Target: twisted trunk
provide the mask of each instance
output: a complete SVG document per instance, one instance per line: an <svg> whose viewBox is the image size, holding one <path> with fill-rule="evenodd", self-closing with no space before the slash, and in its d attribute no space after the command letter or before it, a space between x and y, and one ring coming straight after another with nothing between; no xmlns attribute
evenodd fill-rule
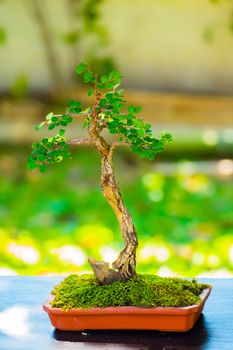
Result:
<svg viewBox="0 0 233 350"><path fill-rule="evenodd" d="M125 244L124 248L120 253L117 259L112 263L113 270L105 263L98 262L93 259L89 259L90 264L92 267L97 279L102 283L111 283L118 279L119 280L125 280L134 277L136 273L136 251L138 244L137 234L134 226L132 218L124 203L117 183L115 177L112 160L112 150L99 133L94 124L89 127L90 140L101 156L101 188L104 196L114 211L119 223Z"/></svg>
<svg viewBox="0 0 233 350"><path fill-rule="evenodd" d="M102 164L101 169L101 184L102 192L104 196L114 211L119 223L124 241L125 243L125 247L116 260L111 266L119 271L122 278L129 278L133 277L136 273L136 250L138 243L136 231L133 222L132 218L127 209L124 203L118 186L115 179L114 172L112 164L112 159L107 156L101 159Z"/></svg>

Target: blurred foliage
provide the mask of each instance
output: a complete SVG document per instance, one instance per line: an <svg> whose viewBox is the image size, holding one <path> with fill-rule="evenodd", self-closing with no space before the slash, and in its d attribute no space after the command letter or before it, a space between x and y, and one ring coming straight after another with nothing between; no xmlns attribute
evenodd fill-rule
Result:
<svg viewBox="0 0 233 350"><path fill-rule="evenodd" d="M47 15L45 2L38 0L31 3L31 8L39 29L42 36L44 48L46 49L48 65L51 72L56 68L55 74L53 77L55 87L57 84L55 83L64 84L62 69L62 63L57 52L57 37L64 45L68 46L68 52L71 68L71 72L81 57L99 74L105 73L107 69L115 69L114 59L107 54L106 54L105 50L109 43L108 32L102 23L102 19L101 6L104 0L67 0L65 4L68 27L65 31L61 32L60 26L51 29L51 24Z"/></svg>
<svg viewBox="0 0 233 350"><path fill-rule="evenodd" d="M123 244L116 218L101 193L99 185L99 156L90 150L80 149L75 153L72 160L68 160L62 165L56 164L43 175L36 171L30 173L25 171L28 149L15 149L9 148L0 153L0 270L11 269L21 274L40 274L85 271L90 270L87 260L88 255L113 261ZM218 273L233 272L233 206L232 201L233 185L231 177L209 176L199 173L180 171L170 177L154 171L155 163L143 162L137 163L137 159L123 151L117 153L115 160L118 164L117 173L125 201L135 221L139 237L138 260L138 272L169 274L175 273L184 276L194 276L211 270Z"/></svg>
<svg viewBox="0 0 233 350"><path fill-rule="evenodd" d="M207 26L203 29L203 31L202 36L204 41L207 43L208 43L212 44L214 40L215 32L215 28L213 26L209 25Z"/></svg>
<svg viewBox="0 0 233 350"><path fill-rule="evenodd" d="M67 22L67 27L66 31L61 32L60 24L58 20L55 26L51 24L51 21L48 15L47 1L43 0L35 0L28 3L25 8L31 20L33 20L33 27L37 26L47 61L48 69L51 74L51 78L55 87L58 91L63 85L68 77L64 79L63 68L62 70L63 63L60 57L59 50L60 43L68 46L67 53L71 70L70 80L74 80L73 69L78 61L82 58L99 74L104 74L108 71L116 68L115 59L105 52L109 42L109 37L107 28L103 25L102 20L101 6L104 0L66 0L65 5L64 18ZM29 88L27 73L18 76L10 90L14 96L18 98L23 98L27 96ZM0 23L0 46L6 44L8 37L8 31Z"/></svg>
<svg viewBox="0 0 233 350"><path fill-rule="evenodd" d="M211 3L216 4L220 2L219 0L209 0Z"/></svg>
<svg viewBox="0 0 233 350"><path fill-rule="evenodd" d="M70 25L74 28L69 31L63 34L62 37L64 43L69 45L73 45L84 39L89 33L96 38L94 39L102 43L106 44L108 35L106 30L100 21L101 14L100 7L104 0L84 0L80 1L76 0L68 0L67 5L70 18Z"/></svg>
<svg viewBox="0 0 233 350"><path fill-rule="evenodd" d="M5 43L7 38L5 30L1 25L0 28L0 45L4 44Z"/></svg>
<svg viewBox="0 0 233 350"><path fill-rule="evenodd" d="M215 38L216 34L219 30L221 23L218 19L215 23L210 23L203 29L202 36L203 40L208 44L212 44ZM231 11L229 11L229 16L226 22L227 28L233 35L233 10ZM208 1L214 5L222 5L224 2L225 1L217 0L210 0ZM229 1L228 1L229 3L231 2ZM225 3L227 2L226 0Z"/></svg>
<svg viewBox="0 0 233 350"><path fill-rule="evenodd" d="M11 93L13 97L17 100L19 100L23 99L27 96L29 89L29 82L26 74L19 74L14 81L11 87Z"/></svg>

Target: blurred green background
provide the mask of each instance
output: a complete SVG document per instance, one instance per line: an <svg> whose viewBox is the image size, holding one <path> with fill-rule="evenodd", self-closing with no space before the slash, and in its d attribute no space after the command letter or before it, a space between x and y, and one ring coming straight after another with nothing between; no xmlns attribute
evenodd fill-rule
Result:
<svg viewBox="0 0 233 350"><path fill-rule="evenodd" d="M174 142L153 162L139 160L123 147L117 151L115 158L116 172L125 201L134 219L139 237L138 260L138 272L157 273L164 276L210 276L227 277L233 275L233 49L233 2L224 0L150 0L146 2L139 0L57 0L55 4L47 0L0 0L0 232L0 274L46 274L91 271L86 261L89 255L112 262L122 248L123 243L116 218L100 192L100 160L94 149L82 147L73 150L73 159L53 166L43 175L35 171L30 173L25 169L31 141L42 139L47 131L34 132L34 126L49 112L64 112L66 101L72 98L88 103L86 94L74 73L75 66L81 61L86 61L100 73L118 68L124 75L123 83L129 103L143 106L142 117L152 123L155 135L165 129L174 134ZM85 134L78 122L68 133L70 137L77 137Z"/></svg>

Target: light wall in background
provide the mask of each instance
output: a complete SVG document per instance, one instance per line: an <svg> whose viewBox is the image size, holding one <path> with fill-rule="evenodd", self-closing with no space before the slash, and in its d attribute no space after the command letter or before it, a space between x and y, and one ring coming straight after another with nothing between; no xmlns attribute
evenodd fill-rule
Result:
<svg viewBox="0 0 233 350"><path fill-rule="evenodd" d="M232 19L233 2L224 0L214 1L204 0L108 0L101 4L101 20L109 34L109 44L101 51L99 55L107 53L114 58L118 68L124 73L126 87L153 89L152 90L233 93L233 32L230 28ZM0 89L3 90L12 85L16 76L25 73L28 77L30 87L35 89L48 88L52 86L50 70L47 64L39 31L28 5L32 0L27 1L15 0L5 0L0 3L0 25L6 29L7 41L0 46ZM60 37L69 27L66 0L59 0L53 1L45 0L44 4L51 29L53 33L56 52L63 76L68 76L70 68L69 52L70 48L61 42ZM83 57L84 49L91 45L88 37L77 56L77 64Z"/></svg>

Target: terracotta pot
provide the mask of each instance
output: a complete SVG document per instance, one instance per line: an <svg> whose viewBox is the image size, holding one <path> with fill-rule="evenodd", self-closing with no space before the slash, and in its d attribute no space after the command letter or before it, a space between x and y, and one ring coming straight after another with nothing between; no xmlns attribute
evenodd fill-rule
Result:
<svg viewBox="0 0 233 350"><path fill-rule="evenodd" d="M154 330L167 331L182 332L190 330L194 325L201 313L205 303L211 291L211 288L206 288L201 295L201 301L199 304L185 307L163 307L147 308L130 306L95 308L85 310L75 309L65 311L59 308L52 308L48 302L52 300L53 296L50 296L49 300L43 305L43 309L48 313L52 325L58 329L63 330L74 330L78 331L87 330L139 330Z"/></svg>

